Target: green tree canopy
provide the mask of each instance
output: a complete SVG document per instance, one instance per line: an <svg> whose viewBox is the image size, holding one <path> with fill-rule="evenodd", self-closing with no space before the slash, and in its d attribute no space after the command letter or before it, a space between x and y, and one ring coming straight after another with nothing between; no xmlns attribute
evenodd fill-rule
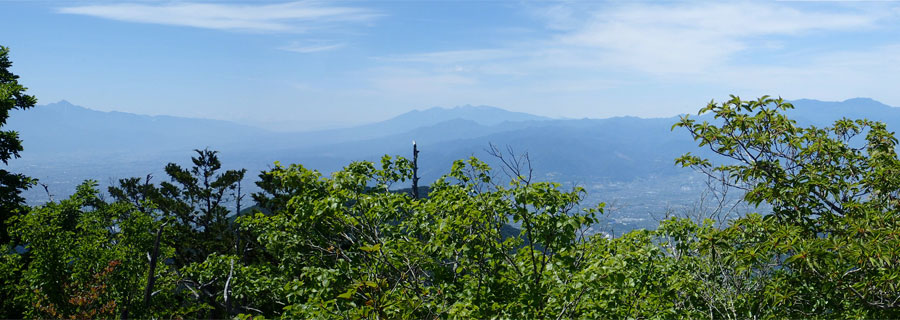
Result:
<svg viewBox="0 0 900 320"><path fill-rule="evenodd" d="M802 127L785 115L791 104L768 96L746 102L735 96L723 103L712 102L700 111L710 115L704 122L687 115L672 127L680 127L719 157L709 159L686 153L675 162L704 172L730 186L744 190L744 200L771 210L727 220L669 218L653 230L635 230L616 237L586 233L604 207L583 205L584 189L564 189L557 183L531 180L526 158L500 159L508 178L502 178L485 163L475 158L453 162L448 173L430 186L428 197L415 198L395 186L412 178L412 165L406 158L385 156L380 163L354 162L328 177L295 163L261 172L255 211L248 214L224 204L237 199L243 170L223 171L215 151L198 150L189 169L171 163L165 168L170 180L154 186L149 177L125 179L108 191L117 202L106 203L91 180L80 186L71 198L38 206L7 219L19 250L0 254L0 284L4 317L119 317L214 318L263 316L268 317L334 319L511 318L515 319L626 318L756 319L763 318L900 318L900 200L900 166L893 132L877 121L841 119L826 127Z"/></svg>
<svg viewBox="0 0 900 320"><path fill-rule="evenodd" d="M7 123L12 110L23 110L33 107L37 101L35 97L25 94L26 88L17 82L19 77L10 71L12 64L9 58L9 48L0 45L0 128ZM22 191L32 185L33 180L21 174L12 173L4 169L0 169L0 243L7 243L9 238L6 221L13 215L22 212L25 199L20 195ZM5 165L10 160L19 157L23 147L16 131L0 131L0 159Z"/></svg>
<svg viewBox="0 0 900 320"><path fill-rule="evenodd" d="M727 160L716 166L709 160L688 153L676 161L682 165L692 167L746 191L744 199L753 204L770 204L773 210L771 215L739 219L721 232L721 245L710 244L721 252L712 251L725 262L736 263L731 269L751 272L742 278L764 282L757 288L766 292L757 301L770 303L776 314L798 317L827 314L871 318L895 318L900 315L900 227L898 220L900 181L900 161L895 149L897 140L882 122L866 120L839 119L827 127L800 127L783 113L793 107L790 103L765 96L748 102L734 96L724 103L712 102L699 112L713 114L714 122L700 122L685 115L674 127L685 127L698 142ZM755 236L736 238L730 235L745 234L750 230Z"/></svg>

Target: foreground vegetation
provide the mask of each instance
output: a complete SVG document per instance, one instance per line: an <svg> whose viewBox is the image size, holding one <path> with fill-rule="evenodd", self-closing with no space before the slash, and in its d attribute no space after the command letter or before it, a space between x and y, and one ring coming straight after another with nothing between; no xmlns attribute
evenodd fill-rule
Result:
<svg viewBox="0 0 900 320"><path fill-rule="evenodd" d="M583 189L562 190L557 183L532 181L523 158L508 157L502 160L507 175L496 175L486 164L474 158L455 162L446 176L432 184L427 198L391 190L412 178L412 162L401 157L384 157L380 164L356 162L327 177L298 165L280 166L261 173L256 183L263 191L246 199L240 189L245 170L223 170L215 152L199 149L190 169L171 164L166 167L167 181L155 183L151 177L124 179L103 194L95 182L86 181L71 198L27 208L17 193L34 181L3 171L2 176L3 243L0 264L0 318L224 318L229 317L360 318L898 318L900 311L900 226L897 222L900 161L895 151L897 140L880 122L841 119L828 128L802 128L782 114L791 104L766 97L750 102L733 97L727 103L711 103L700 112L714 116L706 123L687 116L675 124L720 157L720 164L687 153L675 162L706 173L731 187L746 190L745 201L772 206L771 215L752 214L728 221L669 218L655 230L636 230L615 238L583 234L603 212L603 206L585 209L580 205ZM4 123L10 109L25 109L35 104L9 71L5 49L0 60L0 105ZM14 158L21 147L14 133L2 134L2 161ZM518 226L518 235L509 236L509 224ZM255 205L253 210L242 210L242 203Z"/></svg>

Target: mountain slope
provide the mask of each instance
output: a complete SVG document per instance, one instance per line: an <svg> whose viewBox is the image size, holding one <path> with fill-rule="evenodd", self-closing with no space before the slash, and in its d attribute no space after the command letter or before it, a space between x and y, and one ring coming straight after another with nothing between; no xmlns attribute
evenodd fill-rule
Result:
<svg viewBox="0 0 900 320"><path fill-rule="evenodd" d="M630 118L611 118L607 119L568 120L548 120L535 122L506 123L493 126L479 126L471 122L451 121L401 134L370 140L349 142L321 148L297 150L298 153L319 154L327 153L337 157L375 160L381 154L409 154L411 140L416 140L419 144L422 173L425 180L431 180L446 172L453 160L475 156L491 162L491 157L486 150L491 143L504 150L510 147L517 154L528 153L538 176L571 179L592 179L629 180L640 176L677 173L672 159L687 151L692 151L696 148L689 136L680 132L672 132L668 130L677 118L648 119Z"/></svg>
<svg viewBox="0 0 900 320"><path fill-rule="evenodd" d="M900 130L900 108L896 108L868 98L854 98L839 102L833 101L823 101L808 99L803 99L792 101L795 107L795 110L790 110L787 114L801 124L813 124L818 126L831 125L834 121L844 117L852 119L859 119L864 118L872 120L882 121L887 124L889 129Z"/></svg>
<svg viewBox="0 0 900 320"><path fill-rule="evenodd" d="M56 103L36 107L32 109L16 112L10 119L9 128L18 131L25 144L27 154L46 156L101 156L135 154L144 155L188 149L209 147L214 148L225 148L248 143L274 135L263 130L226 121L162 116L149 116L118 112L102 112L73 105L64 100Z"/></svg>
<svg viewBox="0 0 900 320"><path fill-rule="evenodd" d="M419 143L421 175L426 184L447 172L454 160L477 156L497 167L497 162L485 151L491 143L503 149L509 146L518 153L528 152L538 178L563 182L630 181L644 179L659 179L685 174L686 170L674 166L674 158L686 152L704 153L683 129L669 130L678 117L649 119L629 117L574 120L549 119L487 107L466 107L413 111L388 120L358 127L315 132L277 133L224 121L158 116L146 116L115 112L100 112L62 102L15 113L10 119L9 128L20 130L25 146L24 158L11 162L15 170L32 175L68 191L83 179L91 178L106 181L110 178L145 175L151 170L161 170L168 161L187 163L192 149L208 147L221 151L222 162L229 168L246 168L253 172L267 168L275 161L298 163L328 173L356 160L377 160L384 154L409 156L413 139ZM869 99L852 99L841 102L798 100L794 102L796 109L788 112L802 124L827 125L840 117L863 118L885 121L890 129L900 128L900 110Z"/></svg>
<svg viewBox="0 0 900 320"><path fill-rule="evenodd" d="M324 130L320 131L291 134L291 140L295 142L294 146L308 146L315 145L326 146L335 143L374 139L409 132L422 128L431 127L450 120L461 120L483 126L493 126L509 122L525 122L549 120L549 118L524 113L508 111L500 108L485 106L461 106L453 108L441 108L437 107L424 110L414 110L384 121L348 128Z"/></svg>

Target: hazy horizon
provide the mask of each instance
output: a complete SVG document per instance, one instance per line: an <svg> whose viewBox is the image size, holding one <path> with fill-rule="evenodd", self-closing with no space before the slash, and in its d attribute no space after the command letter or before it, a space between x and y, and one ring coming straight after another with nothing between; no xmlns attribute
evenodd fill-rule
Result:
<svg viewBox="0 0 900 320"><path fill-rule="evenodd" d="M102 110L94 108L90 106L80 105L64 99L53 102L41 103L37 105L38 107L51 105L66 104L94 111L109 112L121 112L140 116L163 117L172 117L187 118L205 120L214 120L227 121L236 124L276 132L282 132L286 133L293 132L312 132L324 130L345 129L387 121L406 115L413 112L420 112L438 110L453 110L463 108L482 108L497 109L510 112L519 112L501 107L486 105L435 106L423 108L417 108L405 111L397 114L389 115L385 118L369 119L354 123L346 123L330 126L303 128L267 127L267 126L255 123L243 121L239 119L234 120L209 118L205 117L189 117L167 114L150 114L120 111L118 110ZM598 118L583 117L581 118L557 117L552 117L540 116L550 120L568 120L591 119L599 120L620 117L633 117L643 119L659 119L676 117L685 114L695 114L695 112L690 112L667 116L665 115L659 116L643 117L635 115L620 115ZM867 97L855 97L838 101L834 101L806 98L794 99L797 100L806 100L830 103L842 103L857 99L870 100L894 108L898 107L886 104L881 101ZM524 112L520 112L524 114L539 116L535 114ZM722 101L721 98L715 101Z"/></svg>

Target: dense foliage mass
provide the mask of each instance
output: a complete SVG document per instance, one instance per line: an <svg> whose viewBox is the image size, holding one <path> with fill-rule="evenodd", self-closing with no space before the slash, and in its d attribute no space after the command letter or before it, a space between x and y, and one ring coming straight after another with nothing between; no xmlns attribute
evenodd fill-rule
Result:
<svg viewBox="0 0 900 320"><path fill-rule="evenodd" d="M0 126L5 125L12 110L23 110L33 107L37 102L35 97L25 94L26 88L18 83L18 76L9 71L12 64L8 57L9 49L0 45ZM24 198L20 195L21 191L29 187L33 183L32 179L21 174L12 173L0 168L0 221L4 221L23 210ZM10 159L19 158L19 153L24 149L16 131L0 131L0 160L6 165ZM6 230L0 230L0 243L8 242L9 238Z"/></svg>
<svg viewBox="0 0 900 320"><path fill-rule="evenodd" d="M772 214L753 214L727 221L668 218L655 230L636 230L614 238L584 233L603 213L603 207L583 208L583 189L564 190L557 183L532 181L524 158L503 158L505 175L498 175L479 159L460 160L420 198L397 189L412 177L412 162L402 157L384 157L380 164L355 162L328 177L297 164L275 167L259 174L252 208L241 208L243 170L223 170L215 151L198 150L192 167L166 166L168 180L155 185L151 177L124 179L108 190L108 200L91 180L82 184L70 198L30 208L22 206L15 189L4 195L4 205L13 205L21 211L4 211L3 230L8 233L0 259L1 318L224 318L228 317L343 318L837 318L900 318L900 268L900 229L897 219L900 162L895 149L897 139L879 122L843 119L826 128L802 128L782 114L791 104L766 97L750 102L735 97L724 103L711 103L700 111L710 115L702 122L687 116L676 124L726 160L720 165L688 153L676 162L704 172L746 192L745 201L772 206Z"/></svg>

